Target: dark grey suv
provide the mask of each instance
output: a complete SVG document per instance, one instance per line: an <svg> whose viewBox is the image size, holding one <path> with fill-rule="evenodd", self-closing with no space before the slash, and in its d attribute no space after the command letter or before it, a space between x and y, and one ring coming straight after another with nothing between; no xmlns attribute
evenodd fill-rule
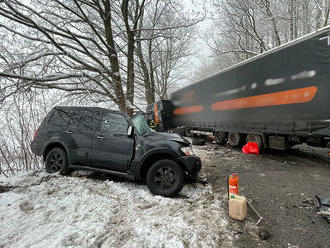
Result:
<svg viewBox="0 0 330 248"><path fill-rule="evenodd" d="M145 180L151 192L164 196L171 196L176 194L182 189L186 178L195 180L198 172L201 168L201 159L193 154L189 141L176 134L158 133L149 128L142 114L137 114L130 119L123 114L119 112L101 108L83 107L55 107L49 113L35 133L31 146L33 153L43 157L47 172L52 173L59 171L64 175L75 169L85 169L114 174L131 178Z"/></svg>

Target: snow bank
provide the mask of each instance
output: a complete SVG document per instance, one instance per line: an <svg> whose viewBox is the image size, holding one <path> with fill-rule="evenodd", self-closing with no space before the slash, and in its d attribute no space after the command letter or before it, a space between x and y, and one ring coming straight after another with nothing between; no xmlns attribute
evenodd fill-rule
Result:
<svg viewBox="0 0 330 248"><path fill-rule="evenodd" d="M211 187L199 185L186 185L178 198L165 198L158 196L153 196L148 190L146 186L128 182L115 182L107 180L98 180L85 177L61 176L57 174L49 175L42 171L37 171L30 173L24 173L8 179L0 179L0 186L13 187L10 191L0 193L0 247L105 247L230 247L232 238L227 231L227 218L220 206L219 200L220 196L213 195Z"/></svg>

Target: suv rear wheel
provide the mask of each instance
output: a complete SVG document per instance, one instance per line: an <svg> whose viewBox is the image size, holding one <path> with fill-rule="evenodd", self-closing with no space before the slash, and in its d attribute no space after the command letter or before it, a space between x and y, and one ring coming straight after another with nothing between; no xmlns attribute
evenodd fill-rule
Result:
<svg viewBox="0 0 330 248"><path fill-rule="evenodd" d="M61 174L64 175L69 173L70 172L68 168L67 159L67 157L65 152L63 149L56 147L58 148L53 148L47 155L45 161L46 172L50 173L54 173L60 171Z"/></svg>
<svg viewBox="0 0 330 248"><path fill-rule="evenodd" d="M153 164L148 171L147 175L146 180L147 185L151 192L157 195L161 195L167 197L175 195L181 191L184 185L184 173L180 166L176 162L166 159L158 161Z"/></svg>

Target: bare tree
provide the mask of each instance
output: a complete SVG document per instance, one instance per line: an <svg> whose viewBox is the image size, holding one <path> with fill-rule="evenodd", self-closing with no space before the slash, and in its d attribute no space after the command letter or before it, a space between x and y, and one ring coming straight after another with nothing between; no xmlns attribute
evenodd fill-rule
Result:
<svg viewBox="0 0 330 248"><path fill-rule="evenodd" d="M52 88L67 91L72 95L95 96L101 99L108 99L114 102L120 110L131 115L133 112L136 84L144 81L147 103L154 101L156 76L155 71L159 66L159 62L153 61L158 55L160 45L171 40L175 42L183 37L175 36L176 30L183 30L198 23L201 19L185 18L177 2L172 0L163 1L151 0L75 0L71 1L57 0L46 1L42 0L31 1L5 0L0 3L0 15L5 21L0 24L1 29L20 37L25 42L29 42L29 49L24 49L20 56L15 57L15 63L0 67L0 76L9 79L20 79L21 87L29 86L43 88ZM1 60L5 61L5 57L0 57L0 65ZM169 12L174 19L169 19Z"/></svg>
<svg viewBox="0 0 330 248"><path fill-rule="evenodd" d="M6 98L6 101L1 104L0 113L2 121L0 126L1 130L0 137L0 156L1 160L0 167L0 172L6 176L14 175L19 171L23 171L40 168L42 164L42 160L36 156L31 152L30 145L34 132L46 114L48 110L47 106L50 101L43 91L30 90L16 94ZM39 107L41 102L44 108ZM50 100L53 101L54 97Z"/></svg>
<svg viewBox="0 0 330 248"><path fill-rule="evenodd" d="M205 13L198 17L194 17L188 16L182 11L183 7L180 3L169 0L162 1L158 0L153 0L145 11L140 24L140 30L146 29L146 32L139 32L136 50L138 58L139 68L142 80L145 87L145 97L148 104L153 103L157 95L160 99L167 99L167 91L172 86L174 81L180 78L178 71L181 67L183 58L189 56L189 50L191 46L192 35L196 24L205 18Z"/></svg>
<svg viewBox="0 0 330 248"><path fill-rule="evenodd" d="M329 21L330 4L330 0L312 0L314 1L303 0L213 0L214 12L214 25L209 33L207 37L207 43L216 56L223 60L235 63L254 56L289 41L297 38L300 36L327 25ZM221 62L220 69L228 65Z"/></svg>
<svg viewBox="0 0 330 248"><path fill-rule="evenodd" d="M32 42L35 46L34 50L26 53L24 58L14 69L11 67L9 72L7 67L0 72L0 76L18 79L37 87L61 89L76 95L89 93L107 97L117 104L120 110L132 114L132 109L134 98L134 48L136 31L140 16L146 0L138 0L134 1L124 0L111 1L107 0L78 0L68 1L58 0L46 1L40 0L32 2L39 8L32 7L32 3L25 3L15 0L4 0L0 6L0 15L9 21L0 24L1 28ZM38 70L35 65L47 57L47 70ZM29 69L23 74L19 71L23 66Z"/></svg>

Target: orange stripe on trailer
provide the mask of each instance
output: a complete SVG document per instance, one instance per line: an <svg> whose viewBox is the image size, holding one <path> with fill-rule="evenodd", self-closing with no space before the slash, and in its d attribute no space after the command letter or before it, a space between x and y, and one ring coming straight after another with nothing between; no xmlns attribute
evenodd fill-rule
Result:
<svg viewBox="0 0 330 248"><path fill-rule="evenodd" d="M178 108L173 111L174 114L177 115L183 114L196 113L202 112L204 110L203 106L199 105L195 105L197 106L186 107Z"/></svg>
<svg viewBox="0 0 330 248"><path fill-rule="evenodd" d="M314 86L310 87L279 92L248 97L241 98L230 100L222 101L211 104L211 109L215 111L226 110L240 109L247 108L261 107L292 104L310 102L315 96L318 90L318 88Z"/></svg>

